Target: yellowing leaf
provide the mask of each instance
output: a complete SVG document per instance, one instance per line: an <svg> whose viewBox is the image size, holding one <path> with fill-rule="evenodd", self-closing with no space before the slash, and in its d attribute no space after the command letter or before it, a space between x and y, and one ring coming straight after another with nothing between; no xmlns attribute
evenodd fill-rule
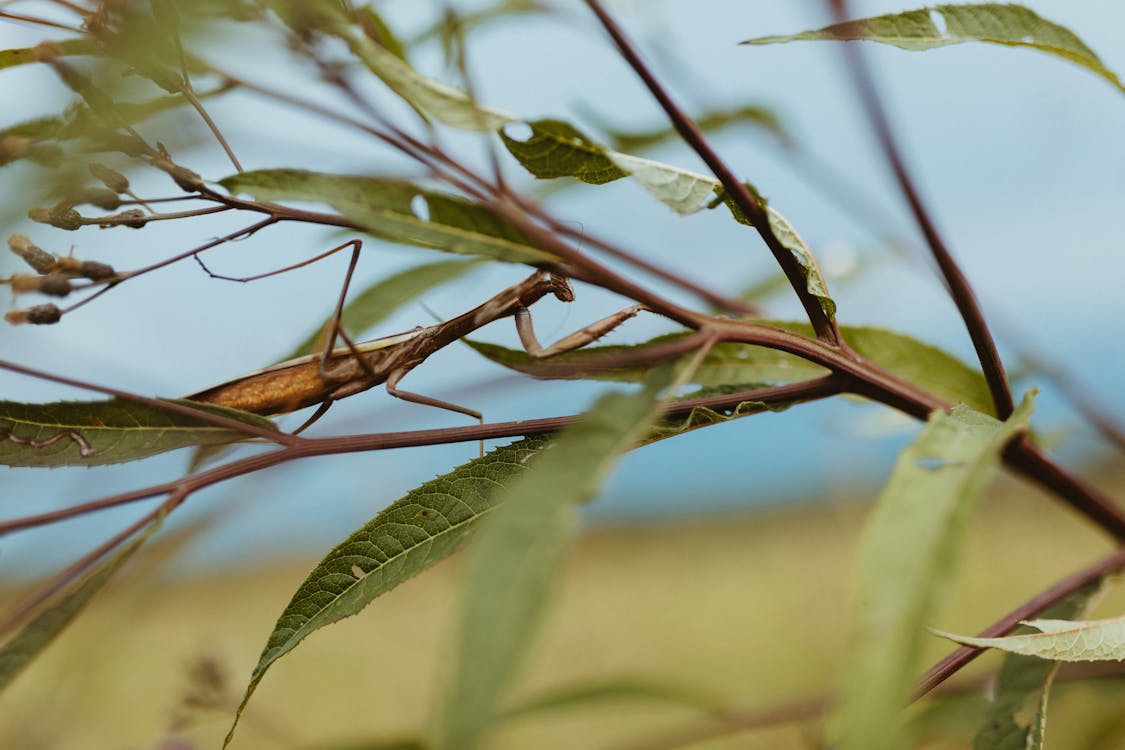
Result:
<svg viewBox="0 0 1125 750"><path fill-rule="evenodd" d="M1038 50L1075 63L1098 75L1125 92L1120 80L1080 38L1068 29L1043 18L1028 8L1016 4L978 3L961 5L941 4L933 7L860 19L797 34L768 36L747 40L742 44L759 45L808 40L868 40L891 45L908 50L922 50L974 41L1014 47L1025 47Z"/></svg>

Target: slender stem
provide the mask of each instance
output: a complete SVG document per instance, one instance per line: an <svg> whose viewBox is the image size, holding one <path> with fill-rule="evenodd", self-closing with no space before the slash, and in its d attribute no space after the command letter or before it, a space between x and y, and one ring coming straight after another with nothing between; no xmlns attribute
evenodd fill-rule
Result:
<svg viewBox="0 0 1125 750"><path fill-rule="evenodd" d="M674 101L643 60L622 29L597 0L585 0L610 35L622 56L635 71L669 117L676 131L703 160L722 184L728 195L756 229L773 254L801 302L818 337L834 345L841 341L836 323L827 316L816 297L809 293L804 271L791 252L781 244L770 226L767 214L759 202L739 180L711 147L700 129Z"/></svg>
<svg viewBox="0 0 1125 750"><path fill-rule="evenodd" d="M941 272L955 304L963 319L975 349L992 396L997 415L1005 420L1014 411L1014 403L1002 362L973 290L947 248L920 196L902 158L887 116L880 100L871 74L858 46L844 41L844 51L848 66L857 85L861 101L901 190L909 205ZM848 20L847 0L828 0L839 23Z"/></svg>
<svg viewBox="0 0 1125 750"><path fill-rule="evenodd" d="M1039 594L1004 616L979 633L978 637L990 638L1002 636L1017 626L1021 621L1031 618L1051 605L1085 586L1125 567L1125 548L1121 548L1112 555L1065 579ZM982 653L984 649L960 647L929 669L916 688L913 699L917 700L928 693Z"/></svg>
<svg viewBox="0 0 1125 750"><path fill-rule="evenodd" d="M579 419L578 415L450 428L325 438L301 438L280 449L252 456L177 480L118 494L51 512L0 522L0 536L181 490L191 493L212 485L289 461L314 456L494 439L549 434L565 428ZM688 415L695 408L730 409L746 402L775 403L797 403L824 398L841 393L842 383L838 378L828 376L798 383L676 402L665 407L662 412L667 419Z"/></svg>
<svg viewBox="0 0 1125 750"><path fill-rule="evenodd" d="M239 173L245 172L243 168L225 137L195 94L188 82L180 91L203 120L228 157L232 164Z"/></svg>
<svg viewBox="0 0 1125 750"><path fill-rule="evenodd" d="M65 24L45 19L13 13L6 11L0 11L0 19L6 19L14 21L55 28L79 34L83 33L82 29Z"/></svg>

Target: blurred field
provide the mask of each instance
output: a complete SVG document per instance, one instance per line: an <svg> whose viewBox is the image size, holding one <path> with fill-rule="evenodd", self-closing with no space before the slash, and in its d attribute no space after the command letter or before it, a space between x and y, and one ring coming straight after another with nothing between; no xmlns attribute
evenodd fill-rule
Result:
<svg viewBox="0 0 1125 750"><path fill-rule="evenodd" d="M658 525L591 529L576 543L550 622L515 698L525 698L568 685L624 679L679 686L733 709L768 709L830 690L846 627L849 561L867 507L862 501L839 499L752 516L683 520ZM309 559L186 578L160 574L156 544L148 557L131 566L0 700L0 747L33 750L219 748L233 707L277 615L314 561ZM316 634L272 669L256 692L232 748L372 748L375 741L413 736L428 716L455 607L459 560L455 558L391 592L358 616ZM973 632L1045 586L1109 552L1112 546L1075 517L1013 480L1002 480L978 514L966 547L966 563L938 628ZM494 748L634 748L678 730L713 725L699 710L668 702L632 699L591 703L527 716L509 723L488 745ZM1056 692L1049 747L1125 749L1125 686L1119 681L1098 687L1064 686ZM740 734L692 748L815 748L820 727L814 723ZM932 720L961 733L954 740L919 739L918 748L967 748L972 726L945 705ZM1108 616L1125 611L1125 596L1116 592L1093 615ZM1125 474L1102 476L1102 486L1125 488ZM927 662L949 650L934 638ZM995 656L979 659L975 672L995 667ZM0 590L6 604L20 592Z"/></svg>

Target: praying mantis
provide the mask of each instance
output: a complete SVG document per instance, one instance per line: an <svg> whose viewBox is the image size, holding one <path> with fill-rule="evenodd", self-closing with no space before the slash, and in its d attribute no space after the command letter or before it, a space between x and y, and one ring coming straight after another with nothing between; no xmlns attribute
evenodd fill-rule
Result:
<svg viewBox="0 0 1125 750"><path fill-rule="evenodd" d="M302 431L322 416L334 402L384 383L388 394L406 401L436 407L482 419L479 411L397 387L404 376L434 353L478 329L503 317L513 317L522 345L531 356L545 358L577 349L597 340L646 308L642 304L629 307L595 322L544 348L538 341L532 327L529 307L548 294L568 303L575 298L570 282L559 274L540 270L459 316L443 322L360 343L353 343L339 327L339 306L335 317L333 334L323 353L289 360L237 378L185 397L189 400L235 408L261 415L283 414L319 404L317 411L294 432ZM337 334L345 340L347 346L332 348Z"/></svg>

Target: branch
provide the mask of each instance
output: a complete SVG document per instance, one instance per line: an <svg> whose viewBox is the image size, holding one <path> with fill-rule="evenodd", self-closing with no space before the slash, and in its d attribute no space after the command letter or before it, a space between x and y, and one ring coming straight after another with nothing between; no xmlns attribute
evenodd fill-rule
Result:
<svg viewBox="0 0 1125 750"><path fill-rule="evenodd" d="M859 48L849 42L844 42L845 57L860 94L860 99L898 183L930 248L956 306L964 321L986 378L998 416L1004 420L1014 411L1014 404L1002 362L971 286L948 250L919 195L902 158L885 112L879 99L872 77ZM828 0L838 22L848 21L847 0Z"/></svg>
<svg viewBox="0 0 1125 750"><path fill-rule="evenodd" d="M840 343L839 331L834 320L829 318L816 298L808 292L805 275L791 252L781 244L770 227L767 215L759 202L739 180L710 146L700 129L674 101L643 60L622 29L597 0L585 0L613 40L622 56L635 71L669 117L677 132L708 166L734 202L758 232L771 251L801 302L818 338L835 345Z"/></svg>

